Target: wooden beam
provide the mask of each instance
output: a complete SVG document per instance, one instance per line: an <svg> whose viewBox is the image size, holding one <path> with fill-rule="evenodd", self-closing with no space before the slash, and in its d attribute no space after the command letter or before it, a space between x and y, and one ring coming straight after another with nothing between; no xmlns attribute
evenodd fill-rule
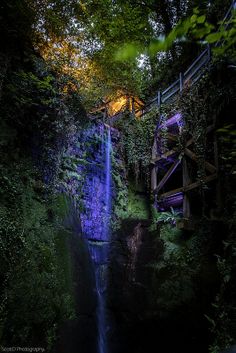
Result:
<svg viewBox="0 0 236 353"><path fill-rule="evenodd" d="M163 159L167 159L170 156L174 154L179 151L180 151L180 148L178 147L173 147L172 149L159 156L156 158L152 158L151 163L154 164L159 161ZM208 162L206 162L206 169L210 171L211 173L215 173L217 168ZM189 157L195 160L195 162L197 158L196 156L192 151L188 150L186 154L189 153ZM167 137L170 139L174 140L178 138L177 135L172 134L168 133ZM190 146L194 141L193 137L187 141L185 146L186 148ZM214 125L211 125L207 127L207 133L208 133L214 129ZM190 155L191 153L191 157Z"/></svg>
<svg viewBox="0 0 236 353"><path fill-rule="evenodd" d="M174 142L178 141L178 135L170 133L167 133L167 138L172 141L176 141Z"/></svg>
<svg viewBox="0 0 236 353"><path fill-rule="evenodd" d="M154 190L155 193L159 193L158 192L164 185L175 170L179 164L180 164L181 160L182 157L180 155L176 161L175 161L167 172L157 186Z"/></svg>
<svg viewBox="0 0 236 353"><path fill-rule="evenodd" d="M159 161L163 159L166 159L170 156L180 151L180 148L178 147L173 147L172 149L166 152L160 156L156 158L152 158L151 163L154 164ZM186 147L190 146L193 142L193 138L191 138L191 139L187 141L186 146Z"/></svg>
<svg viewBox="0 0 236 353"><path fill-rule="evenodd" d="M154 190L156 189L157 185L157 167L155 166L154 165L151 171L151 189Z"/></svg>
<svg viewBox="0 0 236 353"><path fill-rule="evenodd" d="M190 139L187 141L185 146L187 147L191 145L194 141L192 137L191 139Z"/></svg>
<svg viewBox="0 0 236 353"><path fill-rule="evenodd" d="M185 148L184 153L186 155L192 159L192 160L197 161L197 155L193 152L187 148ZM205 162L204 161L205 165L206 170L207 170L212 173L215 173L217 169L215 166L210 163L206 161Z"/></svg>
<svg viewBox="0 0 236 353"><path fill-rule="evenodd" d="M181 192L186 192L198 187L201 185L201 181L197 181L197 182L192 183L184 187L181 187L171 191L161 194L159 198L161 200L165 199L165 198L173 195L174 194ZM205 177L204 180L205 183L212 181L217 178L217 174L212 174L212 175Z"/></svg>
<svg viewBox="0 0 236 353"><path fill-rule="evenodd" d="M170 156L174 154L179 151L179 148L175 147L177 148L173 148L173 149L166 152L160 156L156 158L151 160L151 163L155 163L154 164L159 161L163 159L167 159Z"/></svg>

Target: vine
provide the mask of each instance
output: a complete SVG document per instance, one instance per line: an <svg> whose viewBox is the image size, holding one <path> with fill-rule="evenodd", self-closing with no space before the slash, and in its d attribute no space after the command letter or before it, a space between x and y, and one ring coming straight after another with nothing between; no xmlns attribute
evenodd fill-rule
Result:
<svg viewBox="0 0 236 353"><path fill-rule="evenodd" d="M197 157L197 167L198 165L197 176L203 186L204 184L205 171L206 147L206 142L207 120L207 104L205 95L201 94L200 88L198 85L190 90L189 91L187 87L180 98L178 103L185 123L182 133L181 143L186 142L186 138L190 135L192 136L194 145L194 151Z"/></svg>
<svg viewBox="0 0 236 353"><path fill-rule="evenodd" d="M151 158L152 147L154 136L155 129L157 118L157 109L154 107L151 111L147 113L138 120L131 116L127 116L121 121L116 126L122 130L122 143L123 145L128 167L135 175L136 181L138 181L143 175L147 181L148 180L149 170L149 166Z"/></svg>

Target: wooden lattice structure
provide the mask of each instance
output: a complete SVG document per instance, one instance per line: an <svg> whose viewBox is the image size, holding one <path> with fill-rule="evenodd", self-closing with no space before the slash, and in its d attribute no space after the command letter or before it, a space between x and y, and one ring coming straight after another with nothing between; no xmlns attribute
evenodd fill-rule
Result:
<svg viewBox="0 0 236 353"><path fill-rule="evenodd" d="M199 179L197 175L196 168L194 174L192 165L196 164L198 158L193 148L194 142L193 136L189 135L183 139L183 128L184 123L180 112L168 118L165 125L160 121L157 127L152 150L151 168L151 188L155 196L156 205L161 211L173 207L177 207L182 208L183 216L183 220L189 220L191 215L190 194L193 191L216 180L218 175L218 164L217 141L215 131L215 121L208 121L208 125L206 131L206 136L208 149L207 158L205 162L205 174L203 178ZM151 109L152 106L157 104L160 110L163 103L171 105L182 91L184 86L188 86L189 88L197 82L207 68L211 58L211 47L208 45L205 49L185 72L179 74L179 78L163 91L158 91L158 95L146 105L143 110L143 115ZM236 7L236 1L233 0L221 24L227 28L233 11ZM219 182L215 182L213 188L215 191L215 200L216 206L220 210L221 199ZM163 127L165 131L165 148L163 148ZM181 139L182 145L178 145ZM216 46L221 44L217 41ZM176 184L180 184L175 187L172 186Z"/></svg>
<svg viewBox="0 0 236 353"><path fill-rule="evenodd" d="M206 130L207 146L208 146L207 161L204 162L205 168L205 176L201 179L198 178L197 169L197 162L198 158L194 150L194 140L191 135L183 136L183 130L184 122L181 113L176 113L164 122L160 121L156 130L152 152L151 188L155 196L156 205L159 210L166 210L171 207L182 208L183 218L187 220L190 219L191 213L190 197L191 191L203 186L217 179L218 167L218 162L217 143L215 131L215 122L211 121ZM212 186L217 189L217 183Z"/></svg>

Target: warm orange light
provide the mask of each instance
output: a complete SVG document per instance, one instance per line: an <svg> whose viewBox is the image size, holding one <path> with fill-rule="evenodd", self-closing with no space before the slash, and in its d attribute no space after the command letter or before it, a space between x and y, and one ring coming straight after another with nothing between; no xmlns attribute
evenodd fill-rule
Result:
<svg viewBox="0 0 236 353"><path fill-rule="evenodd" d="M121 96L121 97L114 101L109 102L107 106L108 106L108 112L109 116L113 116L114 115L120 111L126 110L125 109L127 105L127 97L123 96Z"/></svg>
<svg viewBox="0 0 236 353"><path fill-rule="evenodd" d="M144 105L144 104L139 98L131 96L126 95L122 95L108 102L106 105L108 112L108 116L112 116L118 113L127 109L131 112L133 111L134 108L136 118L138 118L141 114L141 110Z"/></svg>

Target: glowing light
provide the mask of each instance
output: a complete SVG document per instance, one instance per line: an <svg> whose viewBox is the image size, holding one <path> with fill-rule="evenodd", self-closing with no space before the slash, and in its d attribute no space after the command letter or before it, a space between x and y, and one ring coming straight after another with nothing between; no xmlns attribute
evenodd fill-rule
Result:
<svg viewBox="0 0 236 353"><path fill-rule="evenodd" d="M161 123L160 128L167 127L169 127L175 124L179 124L177 125L182 126L183 122L181 113L176 113L175 115L168 119L162 124Z"/></svg>

